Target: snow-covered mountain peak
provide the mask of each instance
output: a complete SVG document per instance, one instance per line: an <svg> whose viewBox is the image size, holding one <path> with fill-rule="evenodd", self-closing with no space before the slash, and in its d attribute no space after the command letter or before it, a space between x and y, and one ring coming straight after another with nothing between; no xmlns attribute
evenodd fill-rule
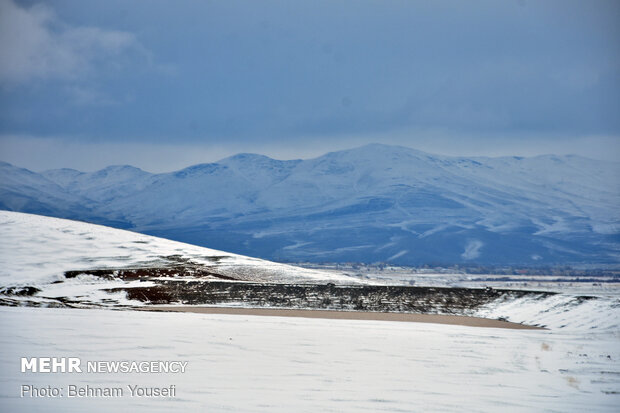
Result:
<svg viewBox="0 0 620 413"><path fill-rule="evenodd" d="M141 169L130 165L113 165L102 169L93 173L93 175L97 175L104 176L115 174L141 174L148 173Z"/></svg>
<svg viewBox="0 0 620 413"><path fill-rule="evenodd" d="M112 167L93 173L64 170L47 171L40 174L0 164L0 208L102 222L204 245L208 237L217 241L209 246L272 259L323 261L393 261L401 264L475 262L535 264L574 262L620 262L617 237L620 226L620 163L596 161L577 156L495 157L455 157L434 155L399 146L372 144L362 147L329 153L314 159L283 161L260 155L240 154L212 163L195 165L176 172L152 174L130 167Z"/></svg>
<svg viewBox="0 0 620 413"><path fill-rule="evenodd" d="M351 149L332 152L326 154L316 159L342 160L360 162L386 162L412 160L416 159L423 160L440 159L445 157L430 154L425 152L402 146L372 143L363 146Z"/></svg>
<svg viewBox="0 0 620 413"><path fill-rule="evenodd" d="M260 164L269 163L286 162L284 161L279 161L264 155L259 154L247 153L240 153L235 155L227 157L217 162L223 164L241 164L245 163Z"/></svg>

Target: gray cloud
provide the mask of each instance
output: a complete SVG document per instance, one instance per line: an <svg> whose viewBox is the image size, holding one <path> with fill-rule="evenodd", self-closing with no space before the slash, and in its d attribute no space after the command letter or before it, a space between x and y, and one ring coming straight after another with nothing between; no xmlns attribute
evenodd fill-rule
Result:
<svg viewBox="0 0 620 413"><path fill-rule="evenodd" d="M371 142L398 144L436 153L455 155L523 155L576 153L595 158L620 159L620 48L620 2L601 0L589 2L566 0L499 2L494 0L442 1L358 0L353 8L347 0L282 2L278 0L238 1L149 0L147 8L142 2L59 0L39 5L40 0L0 0L0 87L0 126L0 159L36 169L63 166L91 169L114 163L129 163L154 171L168 170L240 152L257 152L280 158L310 157Z"/></svg>
<svg viewBox="0 0 620 413"><path fill-rule="evenodd" d="M133 34L128 32L101 29L96 27L77 27L69 25L57 18L52 9L42 4L38 4L28 8L21 8L11 0L0 0L0 84L18 84L34 79L60 79L69 80L79 78L93 71L93 66L104 62L108 68L118 63L117 58L127 51L145 53L146 51Z"/></svg>

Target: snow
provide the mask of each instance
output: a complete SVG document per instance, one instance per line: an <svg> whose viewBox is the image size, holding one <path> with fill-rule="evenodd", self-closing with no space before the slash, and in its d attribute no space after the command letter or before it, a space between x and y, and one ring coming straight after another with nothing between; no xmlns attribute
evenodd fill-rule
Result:
<svg viewBox="0 0 620 413"><path fill-rule="evenodd" d="M587 331L606 332L620 336L620 300L617 296L619 292L616 288L616 296L610 296L600 295L595 298L585 298L569 294L559 294L542 299L534 297L526 297L494 302L476 312L476 316L488 318L505 318L509 320L531 325L542 325L554 330L578 331L583 332Z"/></svg>
<svg viewBox="0 0 620 413"><path fill-rule="evenodd" d="M97 291L103 288L112 288L126 283L84 275L66 281L64 271L114 268L158 267L174 264L183 259L211 268L221 274L251 281L264 281L313 282L358 283L356 279L340 274L296 267L238 255L103 226L69 220L5 211L0 211L0 287L23 286L33 286L45 290L45 297L73 297L77 295L92 295L91 298L108 296ZM63 280L63 284L52 284L59 280Z"/></svg>
<svg viewBox="0 0 620 413"><path fill-rule="evenodd" d="M64 271L173 266L183 259L211 268L215 272L248 281L294 283L299 282L356 284L360 283L440 286L514 288L558 291L566 294L538 299L530 297L504 302L493 302L473 315L495 318L502 317L514 322L546 326L556 329L590 329L620 331L620 289L617 283L606 284L608 288L579 290L569 285L574 278L566 277L564 283L557 283L558 277L530 277L520 276L518 281L499 283L486 281L483 277L464 274L442 274L412 273L408 270L394 267L379 272L309 269L271 262L102 226L68 220L4 211L0 211L0 287L16 287L33 286L43 291L32 297L11 296L13 300L36 301L46 305L61 297L97 305L143 305L138 302L128 301L123 293L112 294L104 290L121 287L149 286L148 282L112 280L85 274L66 280ZM579 295L596 296L593 300L579 299ZM576 283L582 289L588 286L584 283Z"/></svg>
<svg viewBox="0 0 620 413"><path fill-rule="evenodd" d="M536 275L523 275L513 276L485 274L443 273L404 267L388 266L381 269L371 266L358 266L354 269L340 264L335 273L344 273L368 283L388 285L413 285L423 287L490 288L501 290L522 290L538 292L554 292L558 294L546 296L537 294L519 298L508 297L494 301L469 315L495 319L501 318L516 323L542 326L555 330L573 331L608 332L612 334L620 334L620 282L616 276L592 276L590 282L579 281L584 276ZM312 265L324 271L332 271L328 266Z"/></svg>
<svg viewBox="0 0 620 413"><path fill-rule="evenodd" d="M620 227L620 189L617 178L620 173L620 163L597 161L575 156L556 156L484 158L452 157L428 154L407 148L375 144L349 150L330 153L314 159L281 161L258 155L240 154L214 163L196 165L176 172L153 174L128 166L118 166L91 173L68 170L52 170L38 174L3 163L0 167L0 208L90 221L226 250L273 259L327 261L356 261L377 262L391 259L400 264L416 264L432 262L464 262L477 253L476 261L532 264L566 262L593 262L618 263L618 242L614 238ZM469 255L465 247L470 240L477 240L486 246ZM286 248L297 243L307 243L305 248ZM381 251L373 246L395 243ZM353 251L345 247L365 245ZM396 256L406 248L411 253Z"/></svg>
<svg viewBox="0 0 620 413"><path fill-rule="evenodd" d="M508 330L412 323L167 313L154 313L99 310L14 308L0 308L0 328L5 332L0 337L0 403L5 411L23 412L140 411L278 412L477 411L532 411L547 412L616 411L620 401L620 349L617 334L584 335L573 332ZM35 356L78 357L85 361L104 360L178 360L189 362L185 374L61 374L19 373L19 358ZM66 386L70 384L97 386L123 386L127 384L164 387L175 383L178 397L168 399L129 398L34 399L18 397L20 384Z"/></svg>
<svg viewBox="0 0 620 413"><path fill-rule="evenodd" d="M0 410L20 412L137 411L289 412L464 411L617 411L620 399L620 292L617 283L591 287L585 299L579 289L552 296L530 296L498 300L478 309L474 315L547 326L549 330L511 330L416 323L177 313L154 313L134 310L0 307ZM352 277L343 272L299 268L86 223L11 212L0 212L0 287L32 285L44 291L29 299L40 299L43 305L54 297L74 297L98 305L138 304L127 301L122 293L110 294L101 290L121 283L84 274L55 285L66 270L168 265L173 255L213 267L219 272L241 276L258 281L367 282L387 283L413 281L417 284L483 286L474 276L461 274L400 274L397 266L372 277ZM186 374L62 374L20 373L20 357L46 357L78 357L85 361L122 361L180 360L189 362ZM165 399L123 397L119 398L20 398L21 384L62 387L72 384L82 386L177 386L177 397ZM561 293L563 283L549 283ZM535 285L533 279L522 284Z"/></svg>

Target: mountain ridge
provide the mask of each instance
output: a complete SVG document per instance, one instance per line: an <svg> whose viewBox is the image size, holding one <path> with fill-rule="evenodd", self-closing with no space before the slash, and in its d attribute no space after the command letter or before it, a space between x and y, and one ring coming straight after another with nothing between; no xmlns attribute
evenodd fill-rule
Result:
<svg viewBox="0 0 620 413"><path fill-rule="evenodd" d="M380 144L372 144L353 149L331 152L313 159L279 160L256 154L237 154L212 163L197 164L177 171L156 174L126 165L109 167L92 173L59 168L38 173L0 163L0 208L76 219L126 228L145 233L263 258L288 261L387 261L405 265L473 263L545 265L573 262L618 263L620 239L620 163L597 161L575 155L524 157L456 157L435 155L407 148Z"/></svg>

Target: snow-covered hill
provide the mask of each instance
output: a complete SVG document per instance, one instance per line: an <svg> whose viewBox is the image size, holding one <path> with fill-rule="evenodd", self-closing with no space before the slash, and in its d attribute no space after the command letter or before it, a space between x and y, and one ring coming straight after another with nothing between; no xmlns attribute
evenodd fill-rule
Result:
<svg viewBox="0 0 620 413"><path fill-rule="evenodd" d="M101 290L132 285L131 281L98 277L85 274L72 278L65 277L66 270L78 273L85 270L140 268L168 268L180 265L198 267L228 278L243 281L280 282L359 283L356 279L341 274L301 268L228 253L122 230L80 222L21 213L0 211L0 292L8 288L12 290L13 299L37 300L44 304L47 298L54 302L58 297L96 304L117 304L125 302L124 294L110 294ZM42 292L34 299L18 292L25 287L36 288ZM145 282L135 281L138 285L145 286ZM193 277L184 277L189 281Z"/></svg>
<svg viewBox="0 0 620 413"><path fill-rule="evenodd" d="M180 283L213 282L303 284L335 284L356 285L355 290L360 292L363 284L399 284L399 280L366 279L337 271L323 271L296 267L238 255L127 231L81 222L22 213L0 211L0 305L71 306L144 306L149 302L128 300L127 290L153 287L168 282ZM535 292L523 295L508 293L455 310L463 314L495 318L501 317L514 322L545 326L554 329L617 331L619 324L618 293L611 283L611 288L587 297L571 293L558 295ZM454 286L445 282L446 274L438 276L436 282L424 277L416 278L416 284ZM234 304L222 299L220 305L256 306L252 298ZM431 313L443 313L440 307L428 306L427 311ZM473 283L473 287L483 291L484 283ZM554 287L555 292L564 292L561 283ZM122 276L122 271L136 271L128 277ZM461 299L465 302L468 298L462 294ZM397 294L388 299L397 300Z"/></svg>
<svg viewBox="0 0 620 413"><path fill-rule="evenodd" d="M555 156L488 158L467 158L432 155L407 148L374 144L351 150L329 153L316 159L281 161L258 155L240 154L215 163L196 165L173 173L151 174L129 166L109 167L94 174L65 169L34 173L4 163L0 169L0 208L84 220L268 259L298 261L389 261L397 264L454 263L523 264L529 265L567 263L620 263L620 163L596 161L577 156Z"/></svg>

